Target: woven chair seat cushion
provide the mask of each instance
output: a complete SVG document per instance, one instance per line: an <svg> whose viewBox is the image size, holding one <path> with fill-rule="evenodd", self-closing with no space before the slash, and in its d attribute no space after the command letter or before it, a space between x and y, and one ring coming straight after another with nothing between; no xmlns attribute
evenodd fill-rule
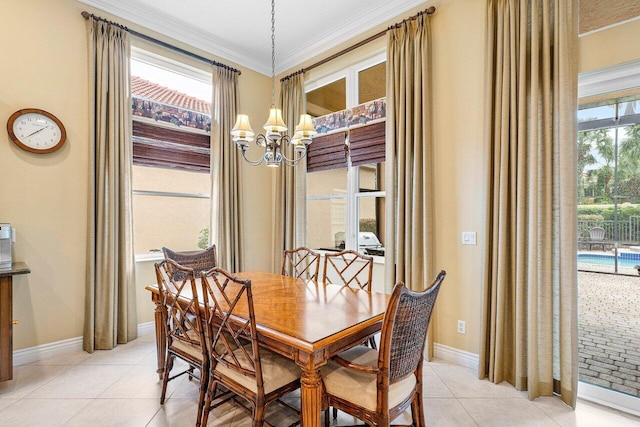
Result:
<svg viewBox="0 0 640 427"><path fill-rule="evenodd" d="M200 346L192 344L182 341L178 339L173 339L171 345L171 349L180 353L187 355L194 360L198 361L202 361L202 350ZM197 341L199 340L198 332L194 331L187 331L187 335L191 339Z"/></svg>
<svg viewBox="0 0 640 427"><path fill-rule="evenodd" d="M327 393L372 411L377 411L377 375L373 373L362 373L341 366L330 360L326 366L322 367L320 371L324 384ZM378 351L361 345L339 353L340 357L356 364L367 366L378 366ZM394 407L410 396L416 385L415 375L410 376L389 386L389 407Z"/></svg>
<svg viewBox="0 0 640 427"><path fill-rule="evenodd" d="M281 356L266 349L260 348L260 359L262 371L265 395L300 378L301 374L300 368L293 362ZM217 363L215 370L222 375L229 378L255 393L257 393L257 382L254 378L244 375L228 367L221 363ZM250 363L239 348L233 352L243 366L250 366ZM247 346L248 353L251 354L251 347Z"/></svg>

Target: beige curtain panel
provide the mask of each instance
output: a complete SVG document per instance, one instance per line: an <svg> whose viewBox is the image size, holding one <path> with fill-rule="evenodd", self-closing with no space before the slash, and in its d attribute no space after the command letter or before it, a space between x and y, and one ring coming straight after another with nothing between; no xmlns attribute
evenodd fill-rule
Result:
<svg viewBox="0 0 640 427"><path fill-rule="evenodd" d="M577 362L576 170L577 50L577 0L487 0L486 118L487 168L487 210L483 313L479 376L497 383L507 381L520 390L528 390L529 399L559 393L564 402L575 407L578 377Z"/></svg>
<svg viewBox="0 0 640 427"><path fill-rule="evenodd" d="M229 271L234 272L242 271L244 254L243 247L242 180L240 165L241 160L236 145L231 138L231 133L239 107L238 72L222 67L214 66L212 70L212 85L213 89L212 104L212 118L210 167L212 183L211 188L211 205L210 242L217 245L218 261L219 266Z"/></svg>
<svg viewBox="0 0 640 427"><path fill-rule="evenodd" d="M386 284L391 288L396 281L403 281L412 290L422 290L431 283L435 272L433 264L434 250L434 208L432 118L432 91L430 15L422 14L415 19L405 21L387 32L387 82L386 93L387 99L386 140L386 225L385 242ZM430 358L432 354L432 339L429 333L427 348Z"/></svg>
<svg viewBox="0 0 640 427"><path fill-rule="evenodd" d="M282 256L285 249L290 250L306 244L306 158L296 166L292 168L282 164L276 172L276 180L274 210L275 225L273 255L273 272L279 273L282 266ZM299 121L300 115L305 113L304 74L298 73L284 80L281 85L280 96L280 102L283 112L283 118L289 129L288 135L293 136L295 127ZM286 146L282 149L287 158L292 159L296 157L292 146Z"/></svg>
<svg viewBox="0 0 640 427"><path fill-rule="evenodd" d="M119 343L125 343L137 337L137 318L136 314L132 214L132 195L131 182L132 160L132 123L130 99L130 49L129 34L119 27L90 18L87 22L88 32L90 91L89 178L89 200L87 264L87 290L85 312L84 349L89 352L99 349L111 349Z"/></svg>

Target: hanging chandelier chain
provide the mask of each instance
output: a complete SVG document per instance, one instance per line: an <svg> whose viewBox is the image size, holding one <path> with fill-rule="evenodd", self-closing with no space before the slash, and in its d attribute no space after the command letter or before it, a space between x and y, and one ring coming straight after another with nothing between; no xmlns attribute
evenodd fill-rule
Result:
<svg viewBox="0 0 640 427"><path fill-rule="evenodd" d="M275 0L272 0L271 5L271 33L272 55L272 82L271 84L272 106L275 107Z"/></svg>
<svg viewBox="0 0 640 427"><path fill-rule="evenodd" d="M307 146L312 142L311 137L317 133L312 123L311 116L305 114L301 115L299 124L295 127L295 132L291 138L287 133L287 127L282 118L282 111L275 106L276 67L275 40L275 0L271 0L271 64L272 68L271 95L272 102L267 121L263 127L265 133L256 135L249 122L249 117L245 114L238 114L236 123L231 131L231 135L241 153L244 160L250 164L256 166L264 162L271 167L278 167L283 163L289 166L296 166L307 153ZM264 148L265 154L258 160L253 161L245 156L251 141ZM284 152L288 146L292 156L288 157Z"/></svg>

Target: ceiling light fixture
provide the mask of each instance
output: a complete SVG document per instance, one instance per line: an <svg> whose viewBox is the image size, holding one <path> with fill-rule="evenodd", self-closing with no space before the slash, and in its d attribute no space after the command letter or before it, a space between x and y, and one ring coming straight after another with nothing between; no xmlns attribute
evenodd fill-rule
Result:
<svg viewBox="0 0 640 427"><path fill-rule="evenodd" d="M295 129L293 137L287 136L287 127L283 120L281 110L275 107L275 0L272 0L271 5L272 80L271 95L272 101L268 118L264 126L265 134L255 134L251 127L249 117L244 114L239 114L231 134L245 161L255 166L259 165L264 161L267 166L278 167L283 162L289 166L295 166L305 157L308 145L312 142L311 137L317 133L313 125L311 117L307 114L302 114L299 122ZM246 153L249 148L249 144L255 139L256 144L265 148L265 154L258 160L254 161L247 158ZM290 159L285 156L283 149L286 144L294 146L294 158Z"/></svg>

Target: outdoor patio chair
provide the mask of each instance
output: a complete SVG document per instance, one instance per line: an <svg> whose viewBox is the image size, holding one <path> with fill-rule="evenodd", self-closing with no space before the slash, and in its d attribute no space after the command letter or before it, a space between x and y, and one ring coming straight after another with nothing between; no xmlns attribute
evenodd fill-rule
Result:
<svg viewBox="0 0 640 427"><path fill-rule="evenodd" d="M592 227L589 232L591 237L587 243L589 250L591 250L593 246L598 245L602 246L602 250L605 251L606 240L605 237L605 229L601 227Z"/></svg>

